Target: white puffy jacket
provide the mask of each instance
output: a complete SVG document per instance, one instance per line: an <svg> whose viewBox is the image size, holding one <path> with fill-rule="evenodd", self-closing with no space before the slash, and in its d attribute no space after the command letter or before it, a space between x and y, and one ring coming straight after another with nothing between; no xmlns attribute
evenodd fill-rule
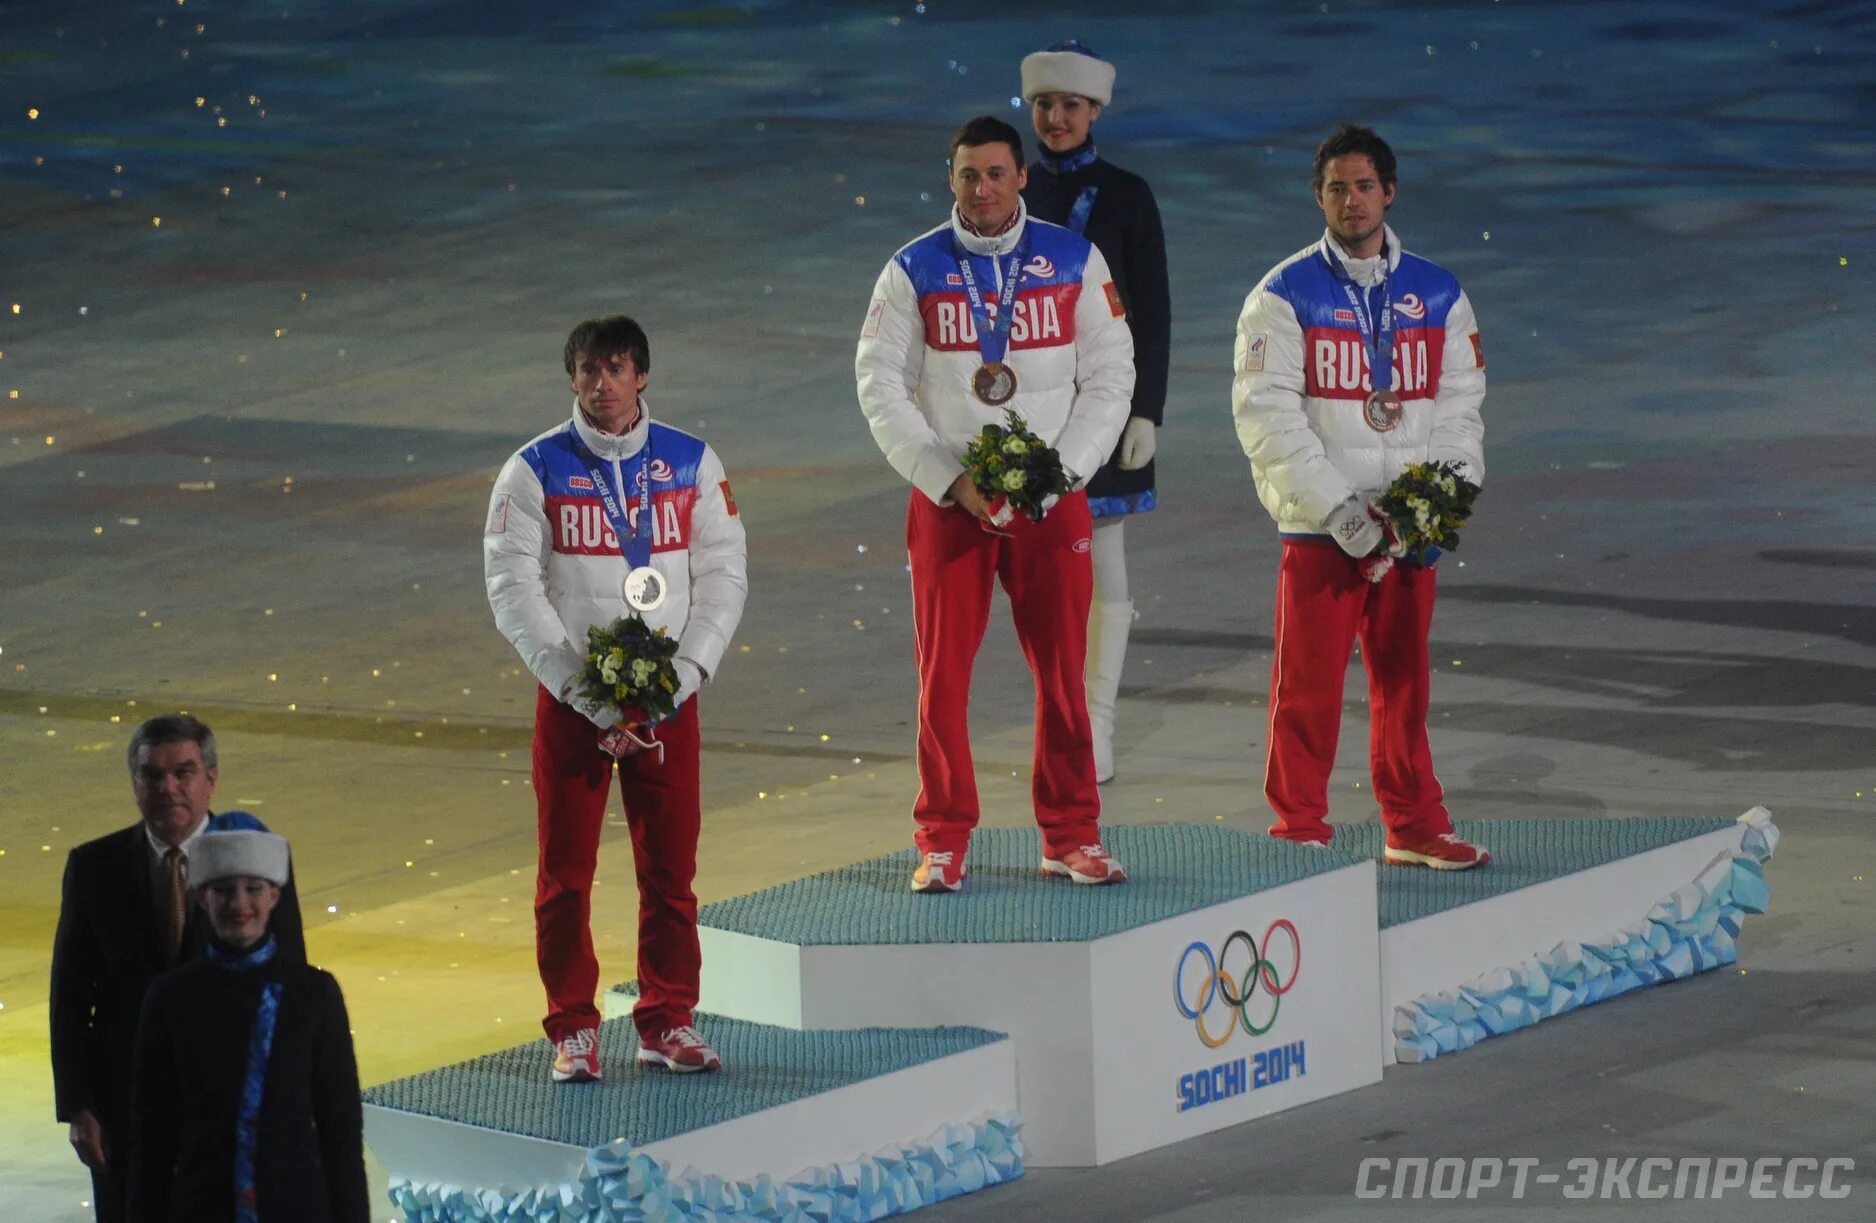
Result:
<svg viewBox="0 0 1876 1223"><path fill-rule="evenodd" d="M1006 406L1022 415L1031 431L1057 450L1064 467L1079 484L1095 473L1113 450L1130 411L1134 375L1132 339L1117 290L1099 250L1068 229L1029 218L1025 209L1009 232L985 239L962 228L954 206L951 220L906 245L886 264L877 281L858 343L855 366L859 400L875 439L894 469L937 504L947 504L947 491L963 469L961 454L986 424L1003 424ZM1006 361L1017 373L1017 394L1005 407L991 407L976 399L970 378L982 363L973 320L957 266L954 241L969 251L983 299L994 306L1010 252L1026 235L1029 241L1013 308L1015 316Z"/></svg>
<svg viewBox="0 0 1876 1223"><path fill-rule="evenodd" d="M651 439L652 564L668 581L667 598L644 618L678 640L678 656L696 664L707 677L714 674L740 620L747 590L745 536L720 459L700 438L652 421L642 399L638 424L622 436L602 434L588 425L576 404L571 420L539 435L508 460L495 481L484 537L485 581L497 625L544 687L564 700L583 665L588 626L609 624L627 613L621 587L628 568L592 483L590 454L611 479L615 494L628 487L622 506L636 525L641 448Z"/></svg>
<svg viewBox="0 0 1876 1223"><path fill-rule="evenodd" d="M1367 424L1361 407L1370 390L1367 352L1355 313L1328 260L1349 268L1356 285L1380 283L1382 259L1351 261L1329 235L1276 266L1247 297L1237 324L1232 402L1238 438L1251 463L1260 499L1284 533L1321 533L1328 513L1353 496L1370 497L1384 491L1409 463L1450 460L1460 464L1466 478L1479 485L1484 480L1482 403L1485 395L1484 352L1471 305L1451 272L1402 250L1392 229L1386 231L1386 278L1395 313L1396 356L1392 387L1403 396L1403 415L1396 428L1380 433Z"/></svg>

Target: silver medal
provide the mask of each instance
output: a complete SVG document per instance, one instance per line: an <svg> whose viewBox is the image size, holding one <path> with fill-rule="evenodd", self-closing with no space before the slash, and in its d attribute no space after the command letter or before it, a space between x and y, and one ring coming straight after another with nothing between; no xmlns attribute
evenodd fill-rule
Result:
<svg viewBox="0 0 1876 1223"><path fill-rule="evenodd" d="M631 608L642 613L651 612L662 605L667 595L668 585L662 574L650 566L641 566L630 569L622 584L622 594L625 601Z"/></svg>

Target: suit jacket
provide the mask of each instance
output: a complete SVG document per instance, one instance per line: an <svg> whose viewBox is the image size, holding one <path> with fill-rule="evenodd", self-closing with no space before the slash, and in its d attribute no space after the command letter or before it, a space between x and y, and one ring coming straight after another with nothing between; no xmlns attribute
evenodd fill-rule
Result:
<svg viewBox="0 0 1876 1223"><path fill-rule="evenodd" d="M103 1124L114 1164L121 1168L128 1123L137 1026L146 990L167 968L151 875L147 837L141 823L77 846L68 855L51 969L50 1028L57 1120L68 1123L81 1109L93 1112ZM282 954L303 962L305 946L296 886L291 874L270 923ZM199 959L208 933L207 919L197 906L189 906L180 961ZM265 829L260 821L242 811L210 816L208 830Z"/></svg>

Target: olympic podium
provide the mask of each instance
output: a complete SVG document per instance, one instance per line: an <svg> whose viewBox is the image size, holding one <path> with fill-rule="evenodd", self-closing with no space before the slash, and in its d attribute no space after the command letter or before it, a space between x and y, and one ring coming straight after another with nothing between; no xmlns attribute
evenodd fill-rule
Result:
<svg viewBox="0 0 1876 1223"><path fill-rule="evenodd" d="M1343 825L1327 850L1222 828L1184 825L1106 828L1107 845L1138 873L1121 887L1082 887L1037 873L1040 845L1034 830L980 829L963 893L915 896L906 887L916 856L907 850L704 907L701 1025L727 1058L725 1074L681 1077L632 1071L631 989L609 990L600 1047L611 1078L600 1086L550 1086L542 1041L370 1089L366 1137L393 1176L393 1197L411 1223L499 1219L562 1223L878 1219L1011 1180L1029 1166L1094 1166L1380 1081L1385 1064L1424 1062L1605 1000L1732 963L1744 918L1770 901L1762 869L1779 839L1768 813L1757 807L1737 818L1462 821L1458 831L1494 850L1488 868L1457 873L1377 866L1383 845L1378 824Z"/></svg>
<svg viewBox="0 0 1876 1223"><path fill-rule="evenodd" d="M551 1223L730 1223L762 1219L866 1220L888 1217L1022 1175L1013 1048L1004 1035L974 1028L805 1032L722 1019L707 1024L727 1070L682 1076L634 1067L638 1038L629 1020L615 1019L599 1028L604 1082L554 1085L544 1071L553 1054L545 1039L374 1087L365 1092L365 1137L392 1176L391 1195L408 1223L481 1223L493 1219Z"/></svg>
<svg viewBox="0 0 1876 1223"><path fill-rule="evenodd" d="M1381 1004L1374 858L1295 845L1224 828L1184 826L1115 827L1102 830L1108 848L1139 873L1124 886L1084 887L1039 874L1040 842L1034 829L979 829L968 854L969 878L962 893L919 895L907 890L916 855L908 850L708 906L702 912L703 967L701 1011L805 1031L959 1023L1008 1033L1014 1043L1025 1158L1030 1166L1097 1165L1379 1081L1383 1065L1373 1023ZM615 990L608 1010L629 1010L631 995Z"/></svg>
<svg viewBox="0 0 1876 1223"><path fill-rule="evenodd" d="M1383 870L1379 900L1381 959L1380 1038L1387 1063L1425 1061L1614 997L1733 963L1743 917L1764 911L1770 896L1762 871L1780 837L1767 809L1756 806L1736 818L1459 821L1460 834L1493 850L1493 861L1486 868L1456 874L1400 869ZM1335 841L1355 852L1380 855L1384 843L1378 824L1339 828Z"/></svg>

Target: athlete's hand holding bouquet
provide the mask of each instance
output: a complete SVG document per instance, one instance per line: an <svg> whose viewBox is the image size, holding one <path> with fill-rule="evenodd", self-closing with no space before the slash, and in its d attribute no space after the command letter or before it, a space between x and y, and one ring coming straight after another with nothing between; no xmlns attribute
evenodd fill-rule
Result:
<svg viewBox="0 0 1876 1223"><path fill-rule="evenodd" d="M680 668L696 669L690 663L676 658L677 644L662 628L652 628L635 611L607 626L589 626L585 665L573 682L570 703L601 727L600 746L615 758L655 746L642 732L675 713L684 698L696 687L696 677L682 674Z"/></svg>
<svg viewBox="0 0 1876 1223"><path fill-rule="evenodd" d="M1059 497L1069 491L1070 481L1056 450L1029 431L1026 421L1012 409L1005 409L1006 425L989 424L971 441L962 458L969 480L988 501L991 526L1000 527L1009 524L1017 512L1026 513L1034 522L1040 522Z"/></svg>
<svg viewBox="0 0 1876 1223"><path fill-rule="evenodd" d="M1457 549L1459 532L1469 518L1480 488L1460 475L1458 463L1443 461L1408 465L1388 489L1370 503L1355 497L1335 508L1323 524L1340 546L1358 561L1363 576L1373 583L1381 581L1397 559L1412 555L1418 565L1430 564L1442 552Z"/></svg>

